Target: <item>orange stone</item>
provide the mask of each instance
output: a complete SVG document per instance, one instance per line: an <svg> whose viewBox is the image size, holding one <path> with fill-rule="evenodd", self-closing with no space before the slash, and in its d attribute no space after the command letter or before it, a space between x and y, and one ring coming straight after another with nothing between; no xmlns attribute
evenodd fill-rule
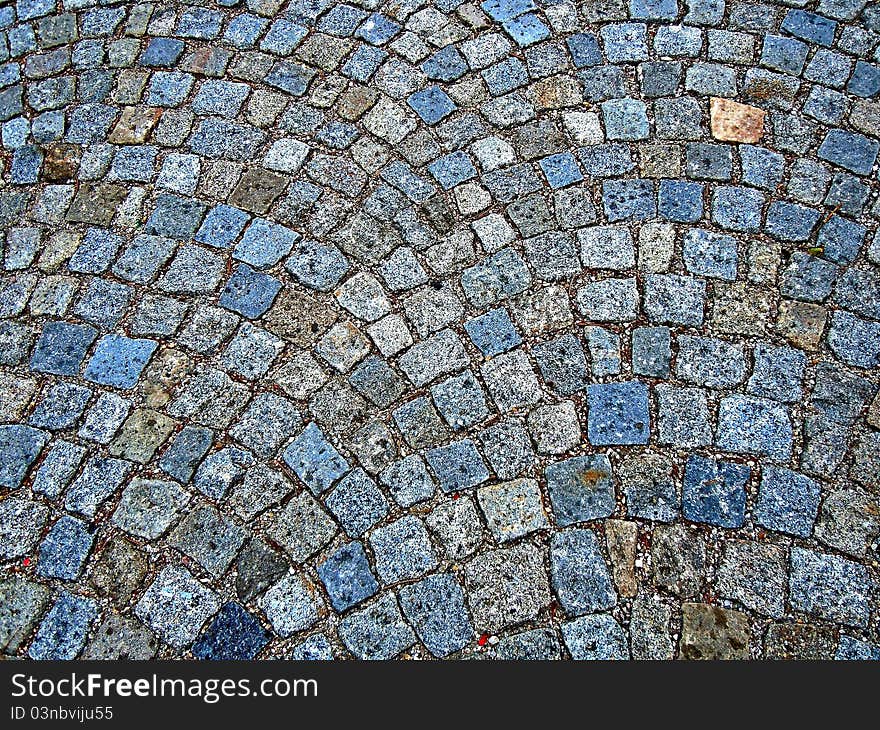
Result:
<svg viewBox="0 0 880 730"><path fill-rule="evenodd" d="M759 108L739 103L724 98L712 97L710 103L710 118L712 135L717 139L723 141L746 143L757 143L763 135L765 111Z"/></svg>

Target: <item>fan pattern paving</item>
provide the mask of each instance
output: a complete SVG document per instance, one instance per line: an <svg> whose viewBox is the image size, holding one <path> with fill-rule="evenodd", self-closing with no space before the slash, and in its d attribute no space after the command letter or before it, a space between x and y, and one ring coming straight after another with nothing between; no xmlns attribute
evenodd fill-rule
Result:
<svg viewBox="0 0 880 730"><path fill-rule="evenodd" d="M880 253L877 157L880 146L880 4L857 0L472 0L233 0L163 3L98 0L15 0L0 11L0 653L33 658L859 658L880 657L878 590L880 511Z"/></svg>

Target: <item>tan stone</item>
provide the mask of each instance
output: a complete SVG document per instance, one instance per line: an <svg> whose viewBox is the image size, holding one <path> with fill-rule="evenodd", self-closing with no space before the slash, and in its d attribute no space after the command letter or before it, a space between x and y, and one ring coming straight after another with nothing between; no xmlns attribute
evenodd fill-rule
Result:
<svg viewBox="0 0 880 730"><path fill-rule="evenodd" d="M288 182L288 178L272 173L262 168L248 169L242 176L229 197L229 204L256 214L265 214L274 202L283 192Z"/></svg>
<svg viewBox="0 0 880 730"><path fill-rule="evenodd" d="M6 373L0 373L0 421L11 422L21 419L27 406L37 389L37 380L30 378L22 378Z"/></svg>
<svg viewBox="0 0 880 730"><path fill-rule="evenodd" d="M127 106L123 108L122 114L108 138L109 142L113 144L139 144L144 142L158 121L162 113L161 108Z"/></svg>
<svg viewBox="0 0 880 730"><path fill-rule="evenodd" d="M735 282L730 284L714 283L713 287L711 324L713 328L719 332L752 336L760 336L764 334L773 310L773 298L771 290L748 285L742 282Z"/></svg>
<svg viewBox="0 0 880 730"><path fill-rule="evenodd" d="M816 304L787 300L781 300L779 307L779 312L776 327L777 331L795 346L805 350L813 351L817 349L827 320L827 312L825 308Z"/></svg>
<svg viewBox="0 0 880 730"><path fill-rule="evenodd" d="M341 96L337 105L337 110L341 117L348 120L353 121L357 120L371 108L376 101L379 95L378 91L367 87L359 86L350 86Z"/></svg>
<svg viewBox="0 0 880 730"><path fill-rule="evenodd" d="M82 183L79 188L66 214L66 221L76 223L84 223L102 226L108 226L112 220L119 206L128 194L125 186L109 183Z"/></svg>
<svg viewBox="0 0 880 730"><path fill-rule="evenodd" d="M767 286L772 286L776 280L781 257L781 243L764 240L756 240L749 243L748 256L748 278L752 283Z"/></svg>
<svg viewBox="0 0 880 730"><path fill-rule="evenodd" d="M150 461L158 448L164 443L174 429L176 421L157 411L149 409L137 409L127 418L119 434L112 443L109 450L111 455L144 464Z"/></svg>
<svg viewBox="0 0 880 730"><path fill-rule="evenodd" d="M264 318L266 329L275 334L288 340L301 347L311 348L337 319L337 311L331 306L295 289L284 289Z"/></svg>
<svg viewBox="0 0 880 730"><path fill-rule="evenodd" d="M667 142L652 144L644 144L639 147L640 170L643 177L658 178L674 178L679 176L681 172L681 146Z"/></svg>
<svg viewBox="0 0 880 730"><path fill-rule="evenodd" d="M680 658L694 660L718 660L749 659L750 634L748 618L744 613L707 604L693 603L683 603L682 608L682 629L680 649Z"/></svg>
<svg viewBox="0 0 880 730"><path fill-rule="evenodd" d="M528 91L528 100L535 104L538 109L556 109L573 106L582 103L583 97L579 82L570 77L562 75L541 80L531 85Z"/></svg>
<svg viewBox="0 0 880 730"><path fill-rule="evenodd" d="M874 399L868 411L866 418L867 423L875 428L880 429L880 393L879 393Z"/></svg>
<svg viewBox="0 0 880 730"><path fill-rule="evenodd" d="M138 384L138 390L144 397L146 405L151 408L159 408L163 406L170 400L172 391L177 385L191 370L192 363L185 353L169 347L160 351L151 361L145 370Z"/></svg>
<svg viewBox="0 0 880 730"><path fill-rule="evenodd" d="M763 137L765 111L759 108L739 103L725 98L713 97L710 102L710 118L712 135L718 140L745 143L756 143Z"/></svg>
<svg viewBox="0 0 880 730"><path fill-rule="evenodd" d="M837 636L832 628L816 626L811 624L773 623L768 629L765 642L765 658L773 660L828 660L833 658L837 644Z"/></svg>
<svg viewBox="0 0 880 730"><path fill-rule="evenodd" d="M638 590L638 583L635 571L635 563L638 529L635 522L611 519L605 523L605 536L611 564L614 581L621 596L626 597L635 596Z"/></svg>

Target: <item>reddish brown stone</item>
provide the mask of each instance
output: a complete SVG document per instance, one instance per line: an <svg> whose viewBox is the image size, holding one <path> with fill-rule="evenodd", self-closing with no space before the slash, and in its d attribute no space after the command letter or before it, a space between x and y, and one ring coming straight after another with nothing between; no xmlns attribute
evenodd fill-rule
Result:
<svg viewBox="0 0 880 730"><path fill-rule="evenodd" d="M765 111L759 108L739 103L724 98L712 97L710 104L710 118L712 134L717 140L744 143L756 143L763 137Z"/></svg>
<svg viewBox="0 0 880 730"><path fill-rule="evenodd" d="M64 143L56 143L45 146L44 151L43 177L47 182L56 183L62 183L70 181L76 177L81 155L81 149L76 145Z"/></svg>

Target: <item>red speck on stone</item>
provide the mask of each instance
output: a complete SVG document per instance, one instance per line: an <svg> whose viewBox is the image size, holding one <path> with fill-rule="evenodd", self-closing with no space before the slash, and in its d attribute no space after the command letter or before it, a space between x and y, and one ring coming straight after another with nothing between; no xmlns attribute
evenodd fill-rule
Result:
<svg viewBox="0 0 880 730"><path fill-rule="evenodd" d="M455 500L459 499L461 496L461 494L459 493L455 493L452 495L452 499Z"/></svg>
<svg viewBox="0 0 880 730"><path fill-rule="evenodd" d="M487 633L483 633L479 638L478 640L478 644L481 648L487 644L489 638Z"/></svg>
<svg viewBox="0 0 880 730"><path fill-rule="evenodd" d="M22 562L22 563L24 567L28 567L30 564L30 558L24 558Z"/></svg>

